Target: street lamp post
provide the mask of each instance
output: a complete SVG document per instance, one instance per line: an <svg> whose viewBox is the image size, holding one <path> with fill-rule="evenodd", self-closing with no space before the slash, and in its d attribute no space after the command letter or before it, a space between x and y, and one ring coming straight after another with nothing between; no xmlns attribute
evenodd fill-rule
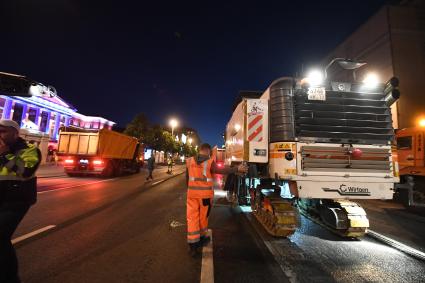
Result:
<svg viewBox="0 0 425 283"><path fill-rule="evenodd" d="M174 128L177 127L178 123L179 122L175 119L171 119L169 123L171 127L172 133L173 144L175 142L174 137ZM171 152L171 164L170 173L172 173L173 169L173 152Z"/></svg>

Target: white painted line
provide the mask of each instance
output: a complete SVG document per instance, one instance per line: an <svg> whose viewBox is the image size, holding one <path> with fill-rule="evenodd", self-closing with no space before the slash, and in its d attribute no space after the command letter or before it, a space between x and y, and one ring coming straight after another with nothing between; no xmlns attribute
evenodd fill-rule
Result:
<svg viewBox="0 0 425 283"><path fill-rule="evenodd" d="M155 185L163 182L167 179L163 179L165 180L162 180L152 183L152 185Z"/></svg>
<svg viewBox="0 0 425 283"><path fill-rule="evenodd" d="M52 229L56 227L56 225L48 225L48 226L41 228L37 230L33 231L29 233L18 237L14 239L11 240L12 244L15 244L22 241L27 239L36 235L44 232L48 230Z"/></svg>
<svg viewBox="0 0 425 283"><path fill-rule="evenodd" d="M105 182L111 181L116 179L118 178L112 178L110 179L109 179L97 181L87 183L76 185L65 187L55 189L51 190L49 190L38 192L38 194L42 194L51 192L63 190L73 188L84 186L100 183Z"/></svg>
<svg viewBox="0 0 425 283"><path fill-rule="evenodd" d="M425 253L421 251L390 238L372 230L368 229L367 234L369 236L392 247L402 252L412 256L418 259L425 261Z"/></svg>
<svg viewBox="0 0 425 283"><path fill-rule="evenodd" d="M207 246L203 247L202 256L201 274L200 283L214 283L214 276L213 255L213 244L212 231L210 228L208 231L208 235L211 239Z"/></svg>

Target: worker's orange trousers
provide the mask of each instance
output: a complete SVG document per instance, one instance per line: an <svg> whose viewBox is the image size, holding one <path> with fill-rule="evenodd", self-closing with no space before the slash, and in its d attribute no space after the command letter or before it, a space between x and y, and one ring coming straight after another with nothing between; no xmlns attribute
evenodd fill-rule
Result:
<svg viewBox="0 0 425 283"><path fill-rule="evenodd" d="M209 209L212 204L212 199L192 198L187 197L187 202L187 239L188 243L196 243L200 241L200 237L207 235L208 227L208 217Z"/></svg>

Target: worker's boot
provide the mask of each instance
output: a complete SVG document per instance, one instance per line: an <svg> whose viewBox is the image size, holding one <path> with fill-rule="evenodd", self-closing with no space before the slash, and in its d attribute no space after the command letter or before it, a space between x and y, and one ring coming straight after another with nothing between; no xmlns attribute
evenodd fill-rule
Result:
<svg viewBox="0 0 425 283"><path fill-rule="evenodd" d="M201 252L200 248L202 247L200 243L201 242L196 242L198 243L189 243L189 253L193 258L198 257L201 253Z"/></svg>
<svg viewBox="0 0 425 283"><path fill-rule="evenodd" d="M200 240L201 246L207 246L211 240L212 239L208 236L201 236Z"/></svg>

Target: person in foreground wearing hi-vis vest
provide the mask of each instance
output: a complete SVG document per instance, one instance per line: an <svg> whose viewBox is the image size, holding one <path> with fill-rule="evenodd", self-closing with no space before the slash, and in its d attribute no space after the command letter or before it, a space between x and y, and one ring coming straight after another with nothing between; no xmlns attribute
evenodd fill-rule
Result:
<svg viewBox="0 0 425 283"><path fill-rule="evenodd" d="M14 283L19 282L17 257L13 246L11 242L11 237L19 224L29 209L36 201L36 180L35 173L41 161L41 154L38 148L33 145L26 143L19 135L20 127L15 121L3 119L0 122L0 283Z"/></svg>
<svg viewBox="0 0 425 283"><path fill-rule="evenodd" d="M200 248L208 243L211 239L207 236L208 226L208 218L211 208L214 195L213 184L213 175L216 174L247 173L248 169L247 165L240 165L237 167L230 167L218 168L213 160L210 156L211 152L211 148L209 144L202 144L199 150L199 154L195 157L189 158L187 160L187 181L188 185L187 196L187 239L190 249L190 254L195 257L201 251Z"/></svg>

